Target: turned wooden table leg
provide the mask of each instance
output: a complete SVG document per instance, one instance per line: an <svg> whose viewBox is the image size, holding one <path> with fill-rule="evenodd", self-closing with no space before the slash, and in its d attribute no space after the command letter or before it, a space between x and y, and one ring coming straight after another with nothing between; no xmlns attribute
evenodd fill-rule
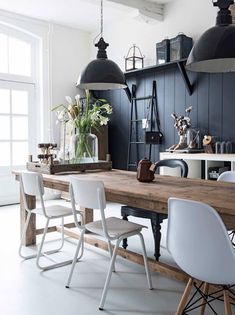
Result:
<svg viewBox="0 0 235 315"><path fill-rule="evenodd" d="M36 244L36 216L35 214L31 214L31 216L29 224L25 237L23 241L23 245L28 246ZM23 203L22 193L20 193L20 232L22 236L22 234L23 228L26 220L27 214L27 213L25 210ZM30 209L34 209L36 204L36 197L34 196L27 195L26 198L28 206Z"/></svg>
<svg viewBox="0 0 235 315"><path fill-rule="evenodd" d="M92 222L93 222L93 209L91 209L82 207L79 209L83 212L84 224L86 224Z"/></svg>

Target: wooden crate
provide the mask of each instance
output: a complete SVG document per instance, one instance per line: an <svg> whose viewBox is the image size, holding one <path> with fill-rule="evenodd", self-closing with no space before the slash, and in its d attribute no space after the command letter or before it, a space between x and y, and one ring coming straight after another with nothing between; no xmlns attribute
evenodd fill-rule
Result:
<svg viewBox="0 0 235 315"><path fill-rule="evenodd" d="M83 172L89 170L111 170L112 168L112 163L111 161L107 161L99 160L100 161L90 163L66 164L45 164L37 162L27 162L26 166L27 170L46 174L64 173L79 172Z"/></svg>

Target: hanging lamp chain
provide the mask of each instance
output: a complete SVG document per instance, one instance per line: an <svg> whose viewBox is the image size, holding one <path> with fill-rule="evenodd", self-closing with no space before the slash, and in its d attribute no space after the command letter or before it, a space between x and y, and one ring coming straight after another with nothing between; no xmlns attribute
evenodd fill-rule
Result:
<svg viewBox="0 0 235 315"><path fill-rule="evenodd" d="M103 37L103 0L101 0L101 31L100 34L101 32L101 37Z"/></svg>

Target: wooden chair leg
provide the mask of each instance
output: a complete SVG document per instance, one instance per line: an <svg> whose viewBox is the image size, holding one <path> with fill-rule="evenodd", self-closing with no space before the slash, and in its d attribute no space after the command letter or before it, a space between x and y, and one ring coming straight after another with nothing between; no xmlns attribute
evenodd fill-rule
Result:
<svg viewBox="0 0 235 315"><path fill-rule="evenodd" d="M223 293L224 297L224 301L225 315L232 315L232 311L229 298L229 294L228 290L225 290L224 288Z"/></svg>
<svg viewBox="0 0 235 315"><path fill-rule="evenodd" d="M188 282L185 289L182 297L179 304L176 312L175 315L182 315L186 304L191 291L191 290L193 283L193 278L190 278L188 281Z"/></svg>
<svg viewBox="0 0 235 315"><path fill-rule="evenodd" d="M203 286L203 288L202 292L206 295L208 294L209 288L209 284L205 282ZM200 315L204 315L206 306L206 304L203 304L201 307ZM202 303L203 303L205 302L203 298L202 299Z"/></svg>

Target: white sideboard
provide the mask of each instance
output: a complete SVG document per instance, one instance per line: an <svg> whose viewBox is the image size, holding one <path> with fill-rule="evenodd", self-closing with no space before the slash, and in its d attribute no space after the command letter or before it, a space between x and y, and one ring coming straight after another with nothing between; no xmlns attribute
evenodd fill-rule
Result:
<svg viewBox="0 0 235 315"><path fill-rule="evenodd" d="M182 159L186 161L189 167L188 177L193 178L203 178L208 179L208 168L216 166L224 166L224 162L229 162L231 171L235 171L235 154L218 154L196 153L192 154L188 153L180 153L172 152L174 153L166 152L160 152L160 160L165 159ZM179 176L181 172L177 169L170 169L163 166L160 170L160 174L165 175L174 175ZM203 167L201 166L203 162Z"/></svg>

